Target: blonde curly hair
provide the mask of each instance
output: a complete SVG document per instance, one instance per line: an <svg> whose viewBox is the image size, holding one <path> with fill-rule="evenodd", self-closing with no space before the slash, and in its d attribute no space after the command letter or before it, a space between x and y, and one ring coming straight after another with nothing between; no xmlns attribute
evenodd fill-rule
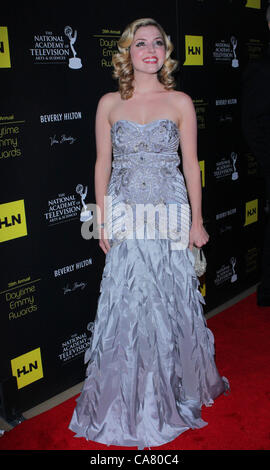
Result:
<svg viewBox="0 0 270 470"><path fill-rule="evenodd" d="M158 22L151 18L142 18L134 21L127 26L118 42L118 53L114 53L112 57L112 63L114 67L113 78L118 79L120 95L122 99L128 99L132 97L134 89L132 84L134 77L133 67L131 61L129 48L134 38L135 33L139 27L152 25L158 28L163 38L165 44L166 54L165 61L158 73L158 80L164 85L165 89L169 90L176 87L176 83L172 74L176 69L178 65L178 61L170 58L170 56L174 48L172 43L162 27Z"/></svg>

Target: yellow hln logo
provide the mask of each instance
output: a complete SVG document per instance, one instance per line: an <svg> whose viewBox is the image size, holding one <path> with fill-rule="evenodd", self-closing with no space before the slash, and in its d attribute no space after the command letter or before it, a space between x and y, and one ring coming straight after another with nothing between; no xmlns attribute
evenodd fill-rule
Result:
<svg viewBox="0 0 270 470"><path fill-rule="evenodd" d="M20 200L12 202L3 204L0 205L0 242L2 242L28 235L27 234L26 218L25 211L24 200Z"/></svg>
<svg viewBox="0 0 270 470"><path fill-rule="evenodd" d="M10 56L9 46L8 35L8 31L6 26L0 26L0 68L9 68L11 67Z"/></svg>
<svg viewBox="0 0 270 470"><path fill-rule="evenodd" d="M186 59L183 65L203 65L203 36L196 36L186 35L185 38L185 45Z"/></svg>
<svg viewBox="0 0 270 470"><path fill-rule="evenodd" d="M201 177L202 187L205 187L205 161L199 161L199 164L201 172Z"/></svg>
<svg viewBox="0 0 270 470"><path fill-rule="evenodd" d="M258 199L257 199L247 202L246 201L245 218L245 222L244 226L248 225L252 223L257 222L258 218Z"/></svg>
<svg viewBox="0 0 270 470"><path fill-rule="evenodd" d="M17 378L17 385L18 389L22 388L42 378L43 376L43 370L42 365L40 348L31 351L18 357L11 360L12 375Z"/></svg>
<svg viewBox="0 0 270 470"><path fill-rule="evenodd" d="M248 9L249 8L261 9L261 0L247 0L247 4L245 5Z"/></svg>
<svg viewBox="0 0 270 470"><path fill-rule="evenodd" d="M200 291L203 297L205 297L206 293L206 283L204 282L203 284L199 286Z"/></svg>

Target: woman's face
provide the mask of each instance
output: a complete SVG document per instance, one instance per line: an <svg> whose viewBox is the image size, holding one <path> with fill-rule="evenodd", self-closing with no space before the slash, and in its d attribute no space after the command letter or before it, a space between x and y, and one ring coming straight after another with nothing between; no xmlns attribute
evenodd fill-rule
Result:
<svg viewBox="0 0 270 470"><path fill-rule="evenodd" d="M165 60L166 54L166 49L165 45L164 40L161 33L157 27L153 25L143 26L138 28L134 36L133 41L130 47L130 52L131 60L133 65L133 69L142 72L149 73L153 74L158 72L163 65Z"/></svg>

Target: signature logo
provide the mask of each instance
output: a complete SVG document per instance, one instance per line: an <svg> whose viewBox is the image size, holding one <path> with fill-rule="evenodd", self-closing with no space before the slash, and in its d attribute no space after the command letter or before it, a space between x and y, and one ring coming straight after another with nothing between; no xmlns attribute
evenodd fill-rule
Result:
<svg viewBox="0 0 270 470"><path fill-rule="evenodd" d="M50 137L50 142L51 146L58 144L69 143L70 145L74 143L77 139L72 137L72 136L67 137L65 134L63 134L59 137L61 138L56 138L56 135L55 135L52 137Z"/></svg>
<svg viewBox="0 0 270 470"><path fill-rule="evenodd" d="M86 287L87 283L83 282L77 283L79 282L75 282L71 288L70 288L68 283L64 288L63 286L64 294L69 293L76 290L80 288L82 290Z"/></svg>

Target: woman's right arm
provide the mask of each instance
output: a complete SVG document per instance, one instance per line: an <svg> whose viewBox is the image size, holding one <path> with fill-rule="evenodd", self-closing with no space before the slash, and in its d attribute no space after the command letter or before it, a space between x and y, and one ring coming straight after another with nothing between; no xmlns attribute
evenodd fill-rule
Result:
<svg viewBox="0 0 270 470"><path fill-rule="evenodd" d="M111 136L110 132L111 128L108 118L112 103L112 94L108 93L101 98L98 104L96 115L95 129L96 141L96 152L95 175L95 193L96 203L99 208L97 212L97 221L99 224L105 222L104 217L104 197L107 191L107 187L110 179L112 164L112 151ZM100 235L99 246L101 247L105 254L109 251L110 245L106 236L106 230L102 229L99 231Z"/></svg>

